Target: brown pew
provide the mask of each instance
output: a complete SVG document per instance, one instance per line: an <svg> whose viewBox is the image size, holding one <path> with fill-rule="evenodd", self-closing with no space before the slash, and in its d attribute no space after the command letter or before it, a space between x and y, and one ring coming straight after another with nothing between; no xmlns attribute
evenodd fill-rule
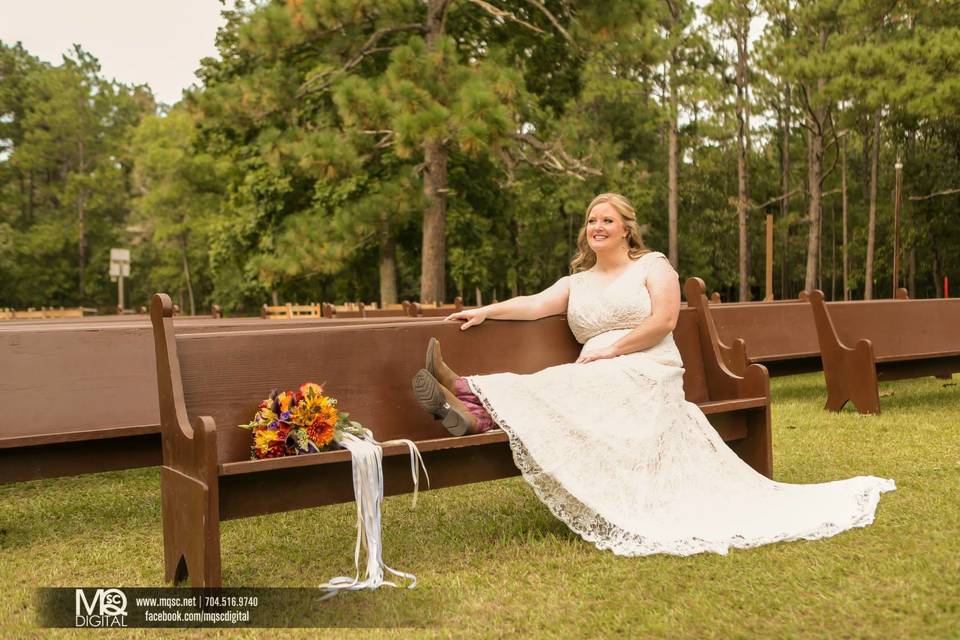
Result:
<svg viewBox="0 0 960 640"><path fill-rule="evenodd" d="M26 320L49 319L82 318L86 310L85 308L43 307L39 309L31 308L24 310L18 310L6 308L0 309L0 320Z"/></svg>
<svg viewBox="0 0 960 640"><path fill-rule="evenodd" d="M452 304L429 304L417 302L412 302L406 307L408 315L415 317L444 317L464 309L463 301L461 297L457 296Z"/></svg>
<svg viewBox="0 0 960 640"><path fill-rule="evenodd" d="M328 318L344 319L363 318L395 318L404 317L409 315L407 308L410 303L390 305L386 308L381 309L373 305L368 305L362 302L348 305L335 305L328 303L322 303L322 309L323 317Z"/></svg>
<svg viewBox="0 0 960 640"><path fill-rule="evenodd" d="M0 404L8 409L0 425L0 484L63 476L159 465L161 461L160 418L156 397L156 370L151 326L146 317L95 316L86 319L38 320L0 325ZM177 316L177 333L220 331L256 331L278 327L278 322L256 318L217 319ZM283 322L282 327L327 326L392 322L425 322L404 317L360 320L294 319Z"/></svg>
<svg viewBox="0 0 960 640"><path fill-rule="evenodd" d="M293 388L306 380L327 381L327 392L381 440L402 437L416 441L428 467L432 489L517 475L505 434L501 431L454 438L420 409L409 390L410 378L422 365L428 337L440 337L447 360L462 373L529 372L575 360L580 350L562 315L531 322L490 321L467 333L445 321L289 329L249 332L175 334L169 297L158 293L152 306L164 457L161 475L166 580L177 583L189 578L194 587L221 585L220 521L353 500L349 453L344 450L267 460L249 461L250 433L234 426L249 421L260 399L272 388ZM752 365L743 378L732 375L720 361L714 333L697 309L682 309L675 335L685 363L684 384L688 401L697 403L730 446L755 469L769 477L772 472L768 376L763 366ZM385 493L389 495L413 490L404 446L384 450ZM703 282L692 279L686 286L687 296L703 295Z"/></svg>
<svg viewBox="0 0 960 640"><path fill-rule="evenodd" d="M938 299L916 300L902 299L825 303L823 293L818 290L811 294L810 303L818 336L827 388L826 410L839 411L850 400L861 414L878 414L880 410L878 381L930 376L949 377L960 369L960 299Z"/></svg>
<svg viewBox="0 0 960 640"><path fill-rule="evenodd" d="M742 374L751 363L762 364L768 368L771 377L795 374L821 370L819 346L809 303L796 301L713 304L707 304L704 299L705 310L712 318L717 330L720 351L724 361L733 373ZM695 306L699 304L695 301L688 303Z"/></svg>
<svg viewBox="0 0 960 640"><path fill-rule="evenodd" d="M781 300L745 303L711 304L708 309L715 322L719 338L721 353L727 366L735 373L742 374L745 367L752 363L764 364L768 369L771 377L819 371L823 368L820 357L820 346L812 313L808 304L809 296L806 292L801 292L797 300ZM898 288L895 298L899 300L910 299L905 288ZM827 302L828 307L836 303Z"/></svg>
<svg viewBox="0 0 960 640"><path fill-rule="evenodd" d="M261 319L282 320L307 317L321 317L321 307L318 303L300 305L302 304L287 303L284 305L273 306L265 304L261 306Z"/></svg>

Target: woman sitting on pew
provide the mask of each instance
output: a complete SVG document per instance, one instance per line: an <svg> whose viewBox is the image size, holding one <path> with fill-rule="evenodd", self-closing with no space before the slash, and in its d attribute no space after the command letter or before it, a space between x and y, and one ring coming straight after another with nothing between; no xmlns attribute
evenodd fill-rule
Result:
<svg viewBox="0 0 960 640"><path fill-rule="evenodd" d="M680 297L678 276L664 255L644 247L632 205L618 194L600 194L588 206L571 272L542 292L452 314L446 319L461 322L463 331L490 319L532 320L565 312L574 337L584 345L577 361L528 375L507 373L461 377L443 362L439 343L432 338L427 349L427 368L418 371L412 383L417 400L455 436L501 428L508 434L515 461L524 478L553 513L584 539L619 555L720 553L779 541L824 538L872 523L881 492L894 490L894 481L866 475L822 484L794 485L775 482L754 471L727 446L697 406L684 399L683 365L672 335L679 315Z"/></svg>

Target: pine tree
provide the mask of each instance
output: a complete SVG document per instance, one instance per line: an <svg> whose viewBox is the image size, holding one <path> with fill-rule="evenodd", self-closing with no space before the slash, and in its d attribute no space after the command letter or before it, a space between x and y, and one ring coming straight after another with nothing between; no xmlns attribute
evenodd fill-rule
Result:
<svg viewBox="0 0 960 640"><path fill-rule="evenodd" d="M749 90L751 71L749 34L751 21L759 10L753 0L712 0L706 10L722 38L732 41L735 53L731 55L729 63L733 69L734 79L737 164L737 214L739 234L738 250L739 260L739 283L738 300L745 301L750 300L750 258L748 230L748 213L750 205L748 168L747 164L750 144L750 111Z"/></svg>

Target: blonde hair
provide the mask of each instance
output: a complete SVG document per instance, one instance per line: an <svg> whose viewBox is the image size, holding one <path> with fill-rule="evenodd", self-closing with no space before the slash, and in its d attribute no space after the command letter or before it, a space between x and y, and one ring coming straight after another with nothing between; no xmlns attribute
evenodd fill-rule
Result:
<svg viewBox="0 0 960 640"><path fill-rule="evenodd" d="M595 197L587 207L583 226L579 233L577 241L577 254L571 262L570 267L573 273L589 269L595 265L597 260L596 254L589 246L586 231L586 224L592 210L597 206L604 203L610 204L623 220L627 233L628 254L631 259L635 259L650 251L643 243L640 227L637 222L635 210L627 198L619 194L613 193L604 193Z"/></svg>

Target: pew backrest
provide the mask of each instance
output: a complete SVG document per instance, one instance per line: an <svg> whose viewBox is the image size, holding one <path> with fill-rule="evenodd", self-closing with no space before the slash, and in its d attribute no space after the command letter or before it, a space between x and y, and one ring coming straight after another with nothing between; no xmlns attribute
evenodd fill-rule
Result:
<svg viewBox="0 0 960 640"><path fill-rule="evenodd" d="M710 310L715 322L720 339L729 346L738 338L745 339L747 356L753 361L762 362L788 358L811 357L819 355L819 343L809 302L791 301L774 303L734 303L719 305L711 305Z"/></svg>
<svg viewBox="0 0 960 640"><path fill-rule="evenodd" d="M870 339L876 360L943 355L960 353L960 299L887 299L867 301L835 302L826 305L835 335L847 348L853 348L859 339ZM825 304L815 300L811 304Z"/></svg>
<svg viewBox="0 0 960 640"><path fill-rule="evenodd" d="M352 418L373 429L379 440L400 437L423 440L447 435L418 405L410 390L410 379L424 364L425 348L429 337L440 337L446 360L463 375L500 372L531 373L553 365L574 362L582 347L574 339L563 315L530 322L490 321L465 333L457 325L443 320L250 331L177 334L176 344L184 402L190 425L200 416L211 416L217 425L218 462L222 463L249 459L251 433L236 426L252 419L258 403L273 389L295 389L307 380L324 384L326 392L337 398L341 409L349 412ZM695 310L683 309L674 335L685 364L684 384L688 401L701 402L711 399Z"/></svg>

